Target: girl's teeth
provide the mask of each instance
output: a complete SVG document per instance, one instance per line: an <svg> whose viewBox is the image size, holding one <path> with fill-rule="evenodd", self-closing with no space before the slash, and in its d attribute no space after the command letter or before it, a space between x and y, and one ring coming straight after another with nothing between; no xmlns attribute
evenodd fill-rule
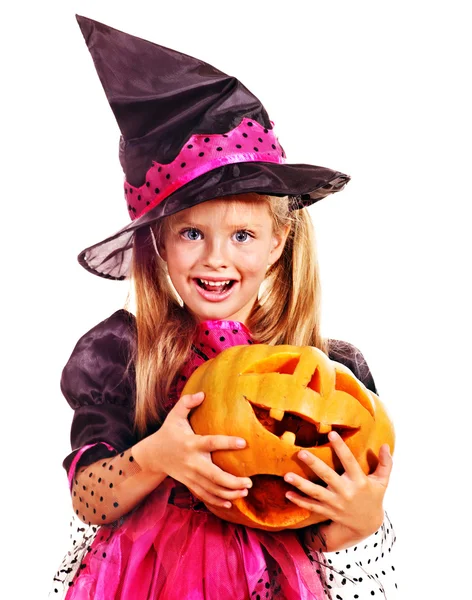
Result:
<svg viewBox="0 0 472 600"><path fill-rule="evenodd" d="M220 287L229 284L231 280L215 282L216 281L210 281L202 279L199 280L206 285L216 287Z"/></svg>

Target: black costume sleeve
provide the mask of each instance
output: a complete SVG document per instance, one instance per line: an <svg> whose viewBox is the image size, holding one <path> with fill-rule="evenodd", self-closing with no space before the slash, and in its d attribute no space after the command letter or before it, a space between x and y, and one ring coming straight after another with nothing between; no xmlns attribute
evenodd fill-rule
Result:
<svg viewBox="0 0 472 600"><path fill-rule="evenodd" d="M378 394L374 380L366 361L360 350L350 343L344 341L329 339L329 358L344 365L350 369L353 373L368 389L376 394Z"/></svg>
<svg viewBox="0 0 472 600"><path fill-rule="evenodd" d="M70 406L74 409L71 431L71 441L72 453L67 456L63 462L64 467L68 472L76 455L84 446L96 444L82 454L76 466L88 465L100 459L120 453L129 448L137 442L133 429L135 394L135 385L134 370L130 361L135 343L135 330L134 317L125 310L120 310L93 328L78 341L63 371L61 381L61 389ZM107 448L107 443L112 449Z"/></svg>

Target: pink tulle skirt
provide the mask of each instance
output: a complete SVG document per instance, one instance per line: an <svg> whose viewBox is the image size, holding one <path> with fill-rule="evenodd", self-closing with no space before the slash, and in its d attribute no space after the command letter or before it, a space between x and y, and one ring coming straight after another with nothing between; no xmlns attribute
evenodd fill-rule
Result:
<svg viewBox="0 0 472 600"><path fill-rule="evenodd" d="M241 600L252 599L321 600L324 596L320 578L316 570L320 568L315 556L307 556L294 531L270 533L224 522L205 509L197 510L175 493L187 489L168 478L119 526L101 526L66 596L66 600L175 600L179 599L196 600Z"/></svg>

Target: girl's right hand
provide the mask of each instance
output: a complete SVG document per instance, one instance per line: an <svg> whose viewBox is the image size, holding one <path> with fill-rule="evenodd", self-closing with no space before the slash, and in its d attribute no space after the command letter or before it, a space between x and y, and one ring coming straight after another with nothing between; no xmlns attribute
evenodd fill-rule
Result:
<svg viewBox="0 0 472 600"><path fill-rule="evenodd" d="M182 483L196 496L205 503L220 507L231 508L230 501L247 495L247 489L253 485L248 477L237 477L222 470L212 462L211 452L218 450L234 450L246 447L245 439L223 435L198 435L194 433L188 420L188 416L191 410L202 403L205 394L201 392L195 394L182 396L169 413L160 429L146 439L149 445L146 454L146 463L143 467L155 472L162 472Z"/></svg>

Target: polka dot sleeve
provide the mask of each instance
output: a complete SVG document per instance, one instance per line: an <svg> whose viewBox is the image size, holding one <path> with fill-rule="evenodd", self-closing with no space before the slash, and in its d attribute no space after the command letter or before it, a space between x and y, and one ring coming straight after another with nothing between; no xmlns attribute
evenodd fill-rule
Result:
<svg viewBox="0 0 472 600"><path fill-rule="evenodd" d="M364 600L368 598L387 600L400 600L400 595L398 590L395 566L394 546L396 538L392 524L387 514L385 514L384 522L379 530L358 544L345 550L334 552L327 552L321 555L324 566L323 585L325 593L325 600Z"/></svg>
<svg viewBox="0 0 472 600"><path fill-rule="evenodd" d="M135 394L134 371L130 362L135 338L134 323L130 314L122 309L93 328L78 341L63 371L61 381L61 389L70 406L74 409L71 431L71 442L72 452L64 459L63 466L69 472L72 466L76 468L91 464L102 458L106 458L132 447L137 440L133 431L134 402ZM80 459L75 458L80 453Z"/></svg>
<svg viewBox="0 0 472 600"><path fill-rule="evenodd" d="M140 468L132 453L132 448L111 458L98 461L91 465L79 468L74 477L72 488L72 497L74 512L79 519L85 523L107 524L115 521L123 515L122 498L129 497L129 490L123 492L123 485L126 480L140 472Z"/></svg>

